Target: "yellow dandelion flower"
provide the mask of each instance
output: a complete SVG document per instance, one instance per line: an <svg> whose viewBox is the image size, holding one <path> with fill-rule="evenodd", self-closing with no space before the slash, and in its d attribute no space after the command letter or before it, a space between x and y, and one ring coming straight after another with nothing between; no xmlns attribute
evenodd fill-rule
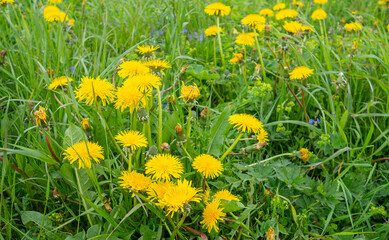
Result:
<svg viewBox="0 0 389 240"><path fill-rule="evenodd" d="M259 25L264 25L266 21L266 19L262 16L258 14L249 14L241 20L241 24L244 25L246 25L252 28L255 28Z"/></svg>
<svg viewBox="0 0 389 240"><path fill-rule="evenodd" d="M143 55L151 55L158 49L160 48L158 46L154 47L153 45L138 45L136 51L137 52Z"/></svg>
<svg viewBox="0 0 389 240"><path fill-rule="evenodd" d="M289 73L290 77L290 79L296 80L305 79L310 76L311 76L314 71L313 69L310 69L304 66L298 66L300 67L296 67L293 71Z"/></svg>
<svg viewBox="0 0 389 240"><path fill-rule="evenodd" d="M251 115L247 114L234 114L229 117L229 122L234 125L234 128L237 128L242 132L252 133L251 132L258 134L263 128L263 124L258 119Z"/></svg>
<svg viewBox="0 0 389 240"><path fill-rule="evenodd" d="M183 165L178 158L172 155L168 154L164 154L160 155L157 155L153 157L145 164L146 170L146 174L151 175L152 175L153 179L159 180L163 180L167 181L171 179L171 177L175 178L179 178L180 176L183 172Z"/></svg>
<svg viewBox="0 0 389 240"><path fill-rule="evenodd" d="M291 18L295 19L298 14L299 13L295 10L291 9L286 9L279 11L276 15L276 19L278 20L282 20L286 18Z"/></svg>
<svg viewBox="0 0 389 240"><path fill-rule="evenodd" d="M345 28L347 32L355 31L356 32L361 29L362 29L362 25L357 22L353 22L355 23L351 23L345 24L344 28Z"/></svg>
<svg viewBox="0 0 389 240"><path fill-rule="evenodd" d="M266 9L262 9L259 13L260 15L270 17L274 16L274 14L273 10L272 10L268 8L264 8Z"/></svg>
<svg viewBox="0 0 389 240"><path fill-rule="evenodd" d="M144 94L140 92L137 86L124 86L123 84L123 86L117 89L116 96L117 98L115 104L115 109L119 109L123 112L126 108L129 108L131 113L135 110L146 105L146 101L148 94Z"/></svg>
<svg viewBox="0 0 389 240"><path fill-rule="evenodd" d="M234 64L241 62L241 61L243 58L243 54L239 53L233 53L234 57L230 60L228 61Z"/></svg>
<svg viewBox="0 0 389 240"><path fill-rule="evenodd" d="M148 143L148 142L146 138L143 134L138 131L132 130L128 130L130 131L123 131L116 135L115 138L123 147L127 147L130 148L131 151L134 151L140 147L146 147Z"/></svg>
<svg viewBox="0 0 389 240"><path fill-rule="evenodd" d="M387 26L387 31L389 31L389 23Z"/></svg>
<svg viewBox="0 0 389 240"><path fill-rule="evenodd" d="M47 124L46 120L47 118L46 109L41 106L39 106L39 110L34 112L35 119L36 123L36 125L41 126L42 121L46 124Z"/></svg>
<svg viewBox="0 0 389 240"><path fill-rule="evenodd" d="M208 36L216 36L218 32L218 30L217 26L213 25L215 26L211 26L204 31L205 35ZM224 32L223 31L223 29L221 28L219 28L220 33Z"/></svg>
<svg viewBox="0 0 389 240"><path fill-rule="evenodd" d="M58 7L49 5L45 7L43 12L43 16L47 22L62 22L66 20L68 20L68 18L64 12L60 11Z"/></svg>
<svg viewBox="0 0 389 240"><path fill-rule="evenodd" d="M2 5L8 3L13 4L14 2L14 0L0 0L0 5Z"/></svg>
<svg viewBox="0 0 389 240"><path fill-rule="evenodd" d="M64 76L57 78L53 80L52 81L48 87L48 89L55 89L59 87L67 86L68 84L68 82L72 82L73 80L74 79Z"/></svg>
<svg viewBox="0 0 389 240"><path fill-rule="evenodd" d="M129 188L135 192L146 191L148 190L152 183L152 180L148 177L143 174L139 173L135 171L130 172L128 171L122 171L121 176L118 178L122 180L123 181L119 181L120 186L126 189ZM135 194L131 195L134 196L134 195Z"/></svg>
<svg viewBox="0 0 389 240"><path fill-rule="evenodd" d="M269 141L268 136L268 134L263 128L258 135L257 133L257 139L259 143L265 143Z"/></svg>
<svg viewBox="0 0 389 240"><path fill-rule="evenodd" d="M81 121L81 125L84 130L87 130L91 128L90 121L90 119L89 118L85 118Z"/></svg>
<svg viewBox="0 0 389 240"><path fill-rule="evenodd" d="M295 34L302 29L302 24L296 21L292 21L290 22L286 21L283 26L283 27L287 32Z"/></svg>
<svg viewBox="0 0 389 240"><path fill-rule="evenodd" d="M114 89L112 83L108 82L107 79L100 79L100 77L94 78L84 76L81 80L81 84L79 86L75 91L76 97L77 98L81 101L85 99L87 105L92 105L95 100L101 100L101 101L103 105L104 106L109 103L111 99L115 97L114 93Z"/></svg>
<svg viewBox="0 0 389 240"><path fill-rule="evenodd" d="M146 66L151 69L154 73L158 73L160 72L164 75L163 69L164 70L172 67L171 66L166 60L150 60L145 63Z"/></svg>
<svg viewBox="0 0 389 240"><path fill-rule="evenodd" d="M184 211L184 205L193 202L200 202L200 196L199 194L200 190L191 186L192 182L185 179L181 180L178 180L176 184L172 186L167 190L163 196L163 198L159 198L159 202L158 205L165 207L167 211L167 215L173 217L174 213L179 210Z"/></svg>
<svg viewBox="0 0 389 240"><path fill-rule="evenodd" d="M158 201L159 199L163 199L166 192L170 191L170 190L174 185L173 183L169 181L165 182L163 181L159 181L161 182L153 182L147 190L148 198L153 201ZM165 207L162 203L157 204L163 208L164 207Z"/></svg>
<svg viewBox="0 0 389 240"><path fill-rule="evenodd" d="M91 168L91 160L93 160L97 163L101 162L99 161L103 159L104 159L103 152L103 148L96 143L82 141L77 143L72 146L67 148L63 154L65 159L68 159L71 164L72 164L77 161L78 161L79 169L82 168Z"/></svg>
<svg viewBox="0 0 389 240"><path fill-rule="evenodd" d="M304 148L303 148L299 150L300 155L300 159L301 159L305 162L307 162L309 158L309 153L310 153L308 149Z"/></svg>
<svg viewBox="0 0 389 240"><path fill-rule="evenodd" d="M154 88L158 89L161 84L161 79L160 77L153 74L148 73L146 74L141 74L130 77L123 83L123 87L128 88L130 88L129 89L133 87L137 88L140 92L144 94L146 93L150 93L153 89Z"/></svg>
<svg viewBox="0 0 389 240"><path fill-rule="evenodd" d="M48 0L49 3L54 4L59 4L63 2L63 0Z"/></svg>
<svg viewBox="0 0 389 240"><path fill-rule="evenodd" d="M286 8L286 5L283 3L280 3L276 4L273 8L273 10L277 10L275 11L281 10Z"/></svg>
<svg viewBox="0 0 389 240"><path fill-rule="evenodd" d="M227 6L221 3L217 2L209 5L204 9L205 13L211 16L213 15L220 16L227 16L230 14L231 8L230 6Z"/></svg>
<svg viewBox="0 0 389 240"><path fill-rule="evenodd" d="M145 74L150 72L150 69L143 63L139 61L126 61L122 63L121 63L118 68L119 69L118 73L121 78L123 78L132 77L139 74Z"/></svg>
<svg viewBox="0 0 389 240"><path fill-rule="evenodd" d="M387 3L387 1L385 0L381 0L383 1L379 1L378 4L381 5L386 5Z"/></svg>
<svg viewBox="0 0 389 240"><path fill-rule="evenodd" d="M254 36L259 35L253 32L248 32L250 33L240 33L235 41L235 43L247 46L254 46L255 42Z"/></svg>
<svg viewBox="0 0 389 240"><path fill-rule="evenodd" d="M271 226L269 229L268 227L267 236L266 240L275 240L275 232L273 228Z"/></svg>
<svg viewBox="0 0 389 240"><path fill-rule="evenodd" d="M327 18L327 13L322 9L318 9L316 10L312 13L311 18L314 20L323 20Z"/></svg>
<svg viewBox="0 0 389 240"><path fill-rule="evenodd" d="M218 176L220 175L223 170L223 164L217 159L210 155L206 154L202 154L202 155L197 156L194 160L192 165L194 169L203 174L206 178L210 178L213 179Z"/></svg>
<svg viewBox="0 0 389 240"><path fill-rule="evenodd" d="M304 24L301 28L302 31L314 32L314 30L311 26L305 25Z"/></svg>
<svg viewBox="0 0 389 240"><path fill-rule="evenodd" d="M293 0L292 5L299 6L300 7L304 7L304 4L303 3L299 1Z"/></svg>
<svg viewBox="0 0 389 240"><path fill-rule="evenodd" d="M222 212L223 210L220 205L220 199L215 198L211 203L207 204L207 205L203 212L203 221L201 221L201 222L208 231L210 233L213 229L217 232L219 231L219 227L217 226L217 222L223 219L221 218L226 216L226 214Z"/></svg>
<svg viewBox="0 0 389 240"><path fill-rule="evenodd" d="M229 201L240 201L238 197L232 194L230 191L226 190L222 190L218 191L218 192L214 194L214 197L218 199L221 199Z"/></svg>
<svg viewBox="0 0 389 240"><path fill-rule="evenodd" d="M314 3L319 5L323 5L327 3L329 1L327 0L314 0Z"/></svg>
<svg viewBox="0 0 389 240"><path fill-rule="evenodd" d="M184 98L185 103L186 102L190 100L196 99L200 96L200 92L196 84L194 82L192 87L191 85L185 86L184 82L182 82L181 93L181 94L180 98Z"/></svg>

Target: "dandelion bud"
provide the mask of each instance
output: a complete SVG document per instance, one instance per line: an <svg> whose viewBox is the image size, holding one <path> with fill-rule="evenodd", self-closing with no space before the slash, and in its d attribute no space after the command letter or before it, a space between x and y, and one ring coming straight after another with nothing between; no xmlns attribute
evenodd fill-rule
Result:
<svg viewBox="0 0 389 240"><path fill-rule="evenodd" d="M47 73L49 77L53 77L54 75L54 70L49 67L47 69Z"/></svg>
<svg viewBox="0 0 389 240"><path fill-rule="evenodd" d="M87 0L84 0L82 4L83 7L87 2Z"/></svg>
<svg viewBox="0 0 389 240"><path fill-rule="evenodd" d="M271 226L268 230L267 235L267 240L274 240L275 238L275 232L273 228Z"/></svg>
<svg viewBox="0 0 389 240"><path fill-rule="evenodd" d="M147 112L145 108L142 107L137 110L137 114L139 121L143 123L147 122L149 118L149 114Z"/></svg>
<svg viewBox="0 0 389 240"><path fill-rule="evenodd" d="M270 33L271 29L271 26L267 23L266 22L265 29L265 33Z"/></svg>
<svg viewBox="0 0 389 240"><path fill-rule="evenodd" d="M201 111L200 115L202 118L206 118L211 116L211 112L208 111L208 109L210 108L206 107Z"/></svg>
<svg viewBox="0 0 389 240"><path fill-rule="evenodd" d="M39 105L39 110L34 112L35 119L36 123L36 125L41 126L43 121L46 125L47 124L47 120L46 122L47 117L46 113L46 109L40 106Z"/></svg>
<svg viewBox="0 0 389 240"><path fill-rule="evenodd" d="M183 133L183 129L182 127L178 122L175 128L176 133L177 135L177 139L176 139L178 143L182 143L186 141L185 136Z"/></svg>
<svg viewBox="0 0 389 240"><path fill-rule="evenodd" d="M2 57L6 56L7 52L6 50L2 50L0 53L0 54Z"/></svg>
<svg viewBox="0 0 389 240"><path fill-rule="evenodd" d="M376 20L373 24L374 27L377 27L378 25L378 20Z"/></svg>
<svg viewBox="0 0 389 240"><path fill-rule="evenodd" d="M183 67L182 68L180 71L180 74L184 74L186 71L186 70L189 66L189 64L187 64Z"/></svg>
<svg viewBox="0 0 389 240"><path fill-rule="evenodd" d="M309 158L309 153L310 153L308 149L304 148L303 148L299 150L299 155L298 157L305 162L307 162Z"/></svg>
<svg viewBox="0 0 389 240"><path fill-rule="evenodd" d="M161 149L166 151L170 151L170 147L168 143L164 142L166 143L162 143L161 145Z"/></svg>
<svg viewBox="0 0 389 240"><path fill-rule="evenodd" d="M91 128L89 118L84 118L81 122L81 124L82 128L86 131L90 129Z"/></svg>
<svg viewBox="0 0 389 240"><path fill-rule="evenodd" d="M345 23L345 18L344 20L343 16L340 22L343 26Z"/></svg>
<svg viewBox="0 0 389 240"><path fill-rule="evenodd" d="M152 145L146 153L146 157L149 158L153 157L157 155L158 155L158 148L154 145Z"/></svg>
<svg viewBox="0 0 389 240"><path fill-rule="evenodd" d="M119 60L119 64L123 63L124 62L128 60L124 57Z"/></svg>

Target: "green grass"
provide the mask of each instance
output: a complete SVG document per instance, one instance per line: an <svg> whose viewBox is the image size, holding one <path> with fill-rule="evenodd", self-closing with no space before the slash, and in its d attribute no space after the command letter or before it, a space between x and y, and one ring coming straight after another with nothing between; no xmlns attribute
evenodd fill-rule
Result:
<svg viewBox="0 0 389 240"><path fill-rule="evenodd" d="M88 0L84 6L80 0L66 0L57 6L75 20L74 27L69 27L64 23L47 23L43 17L44 1L15 0L13 5L0 6L0 50L6 50L5 56L0 56L0 129L1 133L0 160L0 239L197 239L200 232L211 239L266 239L269 228L273 228L280 239L388 239L389 177L389 59L388 8L373 1L331 0L322 7L329 15L322 25L327 37L323 36L320 24L309 17L318 7L304 0L297 19L317 30L301 36L289 34L282 28L283 22L270 18L271 31L258 37L266 73L266 79L254 69L260 61L256 47L247 47L245 66L248 85L244 82L243 64L233 65L227 61L243 49L235 43L234 27L238 32L249 32L247 26L240 25L241 18L267 7L271 8L276 2L263 0L231 0L222 2L231 7L231 14L220 19L223 30L221 37L226 63L224 70L216 38L217 65L214 64L214 39L203 35L205 28L216 24L216 18L205 14L204 9L211 1L165 0L118 0L104 1ZM116 73L121 59L140 60L135 50L138 44L159 45L155 58L167 60L172 66L162 78L162 141L169 144L171 154L179 158L185 169L182 179L191 180L194 187L202 189L203 177L191 167L192 159L201 154L210 154L219 159L240 134L227 120L233 113L248 113L260 119L269 135L269 142L259 150L254 148L251 134L245 134L224 160L224 170L220 177L206 181L212 194L226 188L239 197L240 202L222 202L227 217L217 223L221 231L208 233L201 223L205 202L191 203L171 218L158 206L148 202L146 193L142 192L133 197L129 190L121 188L118 183L121 171L128 169L127 152L117 145L111 136L128 129L147 132L147 128L128 109L121 113L112 103L98 111L97 104L90 106L76 100L74 92L83 76L106 78L120 87L124 81ZM88 136L104 148L104 160L89 169L79 169L64 158L63 151L78 141L86 140ZM186 136L188 127L188 108L181 97L182 80L187 86L196 82L201 94L193 108L190 138L184 146L177 144L175 126L180 122ZM160 136L158 95L154 89L150 113L151 145L156 145ZM289 72L297 66L306 66L314 70L314 74L303 82L289 80ZM133 169L143 173L150 148L142 148L132 156ZM51 90L47 88L53 77L68 76L75 80L64 90ZM48 128L36 126L34 115L39 106L47 108ZM348 23L360 20L363 27L361 31L346 33L341 22L342 17ZM91 118L92 131L86 134L79 125L82 118ZM312 124L308 122L296 98L302 101L302 90L309 119L320 119ZM296 152L305 147L311 152L309 161L304 163ZM200 112L209 107L210 117L202 118ZM168 95L175 96L175 104L168 105ZM358 40L358 49L352 50L353 42ZM287 7L298 9L287 1ZM48 68L54 72L52 77Z"/></svg>

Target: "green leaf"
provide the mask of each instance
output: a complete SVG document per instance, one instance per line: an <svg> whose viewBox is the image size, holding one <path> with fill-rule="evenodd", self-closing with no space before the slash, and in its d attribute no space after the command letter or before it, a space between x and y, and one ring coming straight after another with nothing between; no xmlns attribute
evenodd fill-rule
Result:
<svg viewBox="0 0 389 240"><path fill-rule="evenodd" d="M212 126L211 131L211 135L209 143L208 151L208 154L211 154L216 156L220 156L221 154L221 148L223 144L225 135L230 128L231 126L228 121L231 109L230 108L226 108L220 115L217 120L215 124Z"/></svg>
<svg viewBox="0 0 389 240"><path fill-rule="evenodd" d="M21 219L23 224L26 225L32 222L38 225L38 226L46 228L47 227L51 227L52 225L52 223L48 217L39 212L33 211L23 211L21 215Z"/></svg>
<svg viewBox="0 0 389 240"><path fill-rule="evenodd" d="M234 201L221 200L221 207L223 208L223 212L225 212L225 213L238 211L246 207L240 202L236 201L232 200Z"/></svg>
<svg viewBox="0 0 389 240"><path fill-rule="evenodd" d="M84 240L85 238L85 232L83 231L81 232L80 232L73 237L71 236L68 237L64 240Z"/></svg>
<svg viewBox="0 0 389 240"><path fill-rule="evenodd" d="M220 75L216 73L210 73L208 69L201 65L197 64L193 64L189 66L186 71L185 74L190 75L197 79L202 80L216 80L220 79Z"/></svg>
<svg viewBox="0 0 389 240"><path fill-rule="evenodd" d="M87 138L83 130L79 127L75 125L71 124L66 130L64 134L63 144L63 148L66 149L71 146Z"/></svg>
<svg viewBox="0 0 389 240"><path fill-rule="evenodd" d="M59 163L49 156L36 149L32 149L20 146L15 146L21 150L9 149L2 149L0 150L4 150L10 153L18 154L29 157L34 158L41 161L45 162L49 164L58 165Z"/></svg>

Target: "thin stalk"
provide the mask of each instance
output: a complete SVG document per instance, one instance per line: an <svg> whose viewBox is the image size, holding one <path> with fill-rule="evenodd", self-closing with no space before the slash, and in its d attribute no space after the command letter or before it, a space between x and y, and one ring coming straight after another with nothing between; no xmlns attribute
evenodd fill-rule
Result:
<svg viewBox="0 0 389 240"><path fill-rule="evenodd" d="M261 70L263 79L261 80L265 80L266 75L265 68L263 61L263 60L260 48L259 43L257 36L256 29L254 29L255 36L255 40L258 52L261 65Z"/></svg>
<svg viewBox="0 0 389 240"><path fill-rule="evenodd" d="M214 46L214 64L216 67L217 62L216 57L216 37L213 38Z"/></svg>
<svg viewBox="0 0 389 240"><path fill-rule="evenodd" d="M261 161L251 164L246 166L242 171L246 171L250 168L260 164L263 163L267 162L280 157L287 156L293 156L293 154L291 153L285 153L277 155L276 155Z"/></svg>
<svg viewBox="0 0 389 240"><path fill-rule="evenodd" d="M302 87L299 89L301 89L302 97L302 101L304 112L304 113L307 123L309 120L310 119L308 114L307 114L305 102L304 91ZM303 80L301 80L301 85L303 85Z"/></svg>
<svg viewBox="0 0 389 240"><path fill-rule="evenodd" d="M132 157L133 153L130 153L128 159L129 160L128 165L128 171L131 172L132 166Z"/></svg>
<svg viewBox="0 0 389 240"><path fill-rule="evenodd" d="M185 144L181 144L181 146L184 151L191 160L193 161L193 159L189 153L184 145Z"/></svg>
<svg viewBox="0 0 389 240"><path fill-rule="evenodd" d="M188 109L189 112L188 115L187 129L186 138L185 146L186 148L188 143L190 140L191 126L191 122L192 114L190 106Z"/></svg>
<svg viewBox="0 0 389 240"><path fill-rule="evenodd" d="M81 186L79 178L77 169L73 169L75 170L75 172L77 183L81 197L85 210L86 211L88 211L88 208L86 203L84 197ZM92 226L94 225L89 213L87 213L87 218L91 227Z"/></svg>
<svg viewBox="0 0 389 240"><path fill-rule="evenodd" d="M162 127L163 127L162 108L161 94L159 88L157 89L158 97L158 142L157 144L159 149L161 150L162 140Z"/></svg>
<svg viewBox="0 0 389 240"><path fill-rule="evenodd" d="M220 51L220 53L222 60L222 69L226 68L225 67L225 64L223 51L222 46L220 34L220 30L219 25L220 25L219 16L217 16L217 23L218 35L218 39Z"/></svg>
<svg viewBox="0 0 389 240"><path fill-rule="evenodd" d="M224 159L224 157L225 159L228 154L229 154L239 141L242 136L242 133L240 133L236 140L234 142L227 150L222 156L220 159L221 163Z"/></svg>
<svg viewBox="0 0 389 240"><path fill-rule="evenodd" d="M205 194L206 190L206 178L204 175L203 182L203 187L202 185L203 189L203 193Z"/></svg>

